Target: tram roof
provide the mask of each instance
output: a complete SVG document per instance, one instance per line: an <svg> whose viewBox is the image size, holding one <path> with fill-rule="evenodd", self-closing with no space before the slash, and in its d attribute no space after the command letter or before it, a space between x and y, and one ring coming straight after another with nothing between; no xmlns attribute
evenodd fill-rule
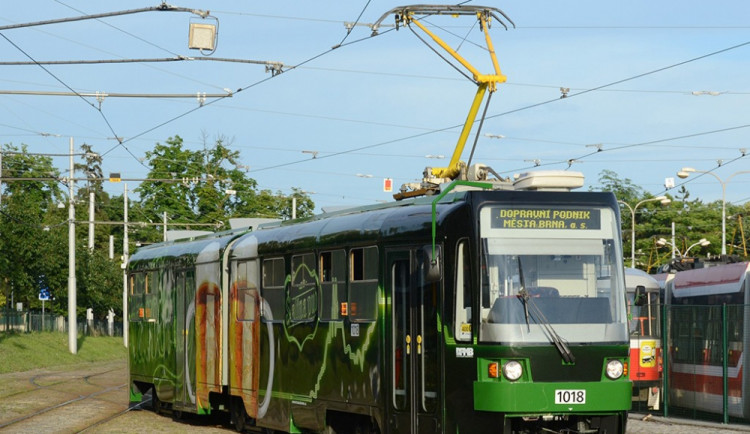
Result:
<svg viewBox="0 0 750 434"><path fill-rule="evenodd" d="M627 291L635 291L636 286L644 286L648 291L658 290L660 287L659 282L651 275L642 270L634 268L625 268L625 278Z"/></svg>
<svg viewBox="0 0 750 434"><path fill-rule="evenodd" d="M216 246L210 258L206 257L205 260L214 260L218 259L219 252L225 247L234 239L243 234L249 231L247 228L233 230L220 232L203 236L164 242L142 247L137 250L129 259L130 264L142 261L146 261L158 258L195 257L203 252L206 253L206 247L212 244Z"/></svg>
<svg viewBox="0 0 750 434"><path fill-rule="evenodd" d="M750 266L750 262L739 262L698 269L688 270L676 273L673 281L673 295L678 298L692 296L726 294L735 293L740 292L746 279L747 273Z"/></svg>

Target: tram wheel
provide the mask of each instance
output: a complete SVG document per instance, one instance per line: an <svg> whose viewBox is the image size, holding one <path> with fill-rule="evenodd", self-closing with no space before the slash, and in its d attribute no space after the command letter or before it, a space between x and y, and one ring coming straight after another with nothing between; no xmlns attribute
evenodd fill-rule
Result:
<svg viewBox="0 0 750 434"><path fill-rule="evenodd" d="M237 432L243 432L248 425L247 420L247 414L245 410L244 405L242 400L238 398L233 398L230 404L230 416L231 422Z"/></svg>
<svg viewBox="0 0 750 434"><path fill-rule="evenodd" d="M157 414L161 414L163 412L164 408L163 402L159 399L155 389L152 389L152 400L151 398L152 407L153 411Z"/></svg>
<svg viewBox="0 0 750 434"><path fill-rule="evenodd" d="M172 416L173 420L178 421L182 419L183 417L183 413L181 410L177 410L173 408L172 411Z"/></svg>

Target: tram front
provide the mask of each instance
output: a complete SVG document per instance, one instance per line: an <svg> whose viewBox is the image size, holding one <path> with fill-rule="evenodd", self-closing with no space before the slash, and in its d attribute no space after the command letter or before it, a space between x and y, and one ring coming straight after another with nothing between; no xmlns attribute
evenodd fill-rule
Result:
<svg viewBox="0 0 750 434"><path fill-rule="evenodd" d="M631 401L632 384L628 378L628 330L619 219L614 196L604 193L583 193L515 192L511 201L479 205L479 297L478 340L475 346L478 376L473 389L475 411L502 413L506 432L532 432L544 430L583 432L624 432Z"/></svg>

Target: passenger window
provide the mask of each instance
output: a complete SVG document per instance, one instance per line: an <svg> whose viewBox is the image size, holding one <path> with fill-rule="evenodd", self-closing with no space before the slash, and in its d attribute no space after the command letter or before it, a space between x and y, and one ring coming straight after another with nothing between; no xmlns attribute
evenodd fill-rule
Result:
<svg viewBox="0 0 750 434"><path fill-rule="evenodd" d="M284 292L285 280L285 260L281 258L268 259L263 261L262 282L262 290L261 295L268 303L270 307L270 312L262 312L264 322L283 322L285 314L285 296Z"/></svg>
<svg viewBox="0 0 750 434"><path fill-rule="evenodd" d="M139 273L131 274L129 280L129 288L130 286L128 301L128 306L129 322L135 322L142 321L142 317L139 316L139 310L142 306L142 295L143 287L142 283L143 274Z"/></svg>
<svg viewBox="0 0 750 434"><path fill-rule="evenodd" d="M289 289L289 301L290 317L293 322L301 322L312 321L316 318L318 306L318 290L317 286L318 280L316 269L315 256L312 252L308 254L298 255L292 256L292 283Z"/></svg>
<svg viewBox="0 0 750 434"><path fill-rule="evenodd" d="M346 264L346 255L344 250L335 250L337 251L323 252L320 255L321 296L320 311L319 313L321 321L339 321L343 319L342 313L342 309L346 309L346 276L345 272Z"/></svg>
<svg viewBox="0 0 750 434"><path fill-rule="evenodd" d="M471 322L472 318L471 313L471 297L469 277L470 277L470 268L468 244L468 240L463 240L458 244L456 260L455 313L454 336L456 341L470 341L472 336Z"/></svg>
<svg viewBox="0 0 750 434"><path fill-rule="evenodd" d="M138 285L138 279L143 275L139 273L137 274L131 274L130 277L130 295L141 295L143 289L142 285Z"/></svg>
<svg viewBox="0 0 750 434"><path fill-rule="evenodd" d="M154 323L158 317L159 307L159 302L158 298L159 292L159 288L158 271L149 271L146 275L143 293L144 293L144 312L143 319Z"/></svg>
<svg viewBox="0 0 750 434"><path fill-rule="evenodd" d="M236 301L237 305L235 306L236 318L239 321L254 321L258 306L256 306L258 300L257 271L257 261L253 260L233 264L233 281L237 292Z"/></svg>
<svg viewBox="0 0 750 434"><path fill-rule="evenodd" d="M349 302L349 314L351 322L368 322L375 321L377 316L378 300L378 252L377 247L360 248L352 249L349 256L350 274L350 282L348 298Z"/></svg>

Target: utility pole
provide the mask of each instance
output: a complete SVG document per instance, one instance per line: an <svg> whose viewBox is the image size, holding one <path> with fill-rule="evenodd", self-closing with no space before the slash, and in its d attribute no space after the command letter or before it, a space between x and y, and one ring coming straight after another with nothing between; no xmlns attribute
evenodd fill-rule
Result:
<svg viewBox="0 0 750 434"><path fill-rule="evenodd" d="M88 245L88 249L93 252L94 246L94 205L95 195L93 191L89 191L89 216Z"/></svg>
<svg viewBox="0 0 750 434"><path fill-rule="evenodd" d="M69 265L68 288L68 325L69 349L72 354L77 354L77 344L76 289L75 260L75 219L74 196L74 161L73 157L74 149L74 142L72 136L69 143L70 157L70 170L68 182L69 192Z"/></svg>
<svg viewBox="0 0 750 434"><path fill-rule="evenodd" d="M127 268L129 251L128 242L129 244L128 235L128 194L127 183L124 183L124 193L123 197L124 201L124 224L123 247L123 260L122 264L123 272L123 311L122 315L123 329L123 336L124 346L128 348L128 302L127 304L128 289Z"/></svg>
<svg viewBox="0 0 750 434"><path fill-rule="evenodd" d="M2 188L2 145L0 145L0 208L1 210ZM7 301L6 299L6 303L5 316L4 314L5 320L5 331L7 332L9 329L9 310L7 305Z"/></svg>

